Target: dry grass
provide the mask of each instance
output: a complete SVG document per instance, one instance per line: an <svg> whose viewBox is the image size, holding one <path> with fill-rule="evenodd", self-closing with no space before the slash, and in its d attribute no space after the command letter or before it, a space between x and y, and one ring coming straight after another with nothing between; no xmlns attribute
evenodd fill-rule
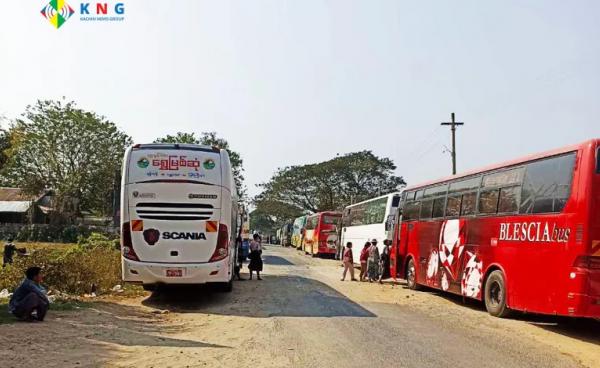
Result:
<svg viewBox="0 0 600 368"><path fill-rule="evenodd" d="M115 241L96 234L78 244L38 243L18 243L17 247L26 247L29 255L15 257L14 263L0 270L0 290L5 288L12 291L24 277L24 272L28 267L35 266L42 267L45 276L44 284L48 289L76 295L92 292L92 286L96 288L96 293L107 292L114 286L121 283L121 273L120 252L115 248Z"/></svg>

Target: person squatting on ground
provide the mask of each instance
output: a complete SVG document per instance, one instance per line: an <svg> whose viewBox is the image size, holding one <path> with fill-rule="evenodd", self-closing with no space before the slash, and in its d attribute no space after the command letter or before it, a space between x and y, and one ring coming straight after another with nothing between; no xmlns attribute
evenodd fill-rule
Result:
<svg viewBox="0 0 600 368"><path fill-rule="evenodd" d="M371 245L369 249L369 256L367 262L368 278L369 282L377 281L379 277L379 270L380 264L379 266L380 256L379 251L377 246L377 242L376 238L371 240Z"/></svg>
<svg viewBox="0 0 600 368"><path fill-rule="evenodd" d="M355 279L353 260L352 248L352 244L353 243L349 242L346 244L346 248L344 251L342 259L343 261L344 269L341 281L345 281L346 273L347 275L348 270L350 270L351 281L357 281L356 277Z"/></svg>
<svg viewBox="0 0 600 368"><path fill-rule="evenodd" d="M369 247L372 245L368 242L366 242L360 254L360 274L359 278L362 283L363 280L364 282L367 275L367 263L369 255Z"/></svg>
<svg viewBox="0 0 600 368"><path fill-rule="evenodd" d="M49 307L49 301L44 288L40 285L43 280L43 275L40 267L31 267L26 270L26 276L22 282L13 293L9 303L9 312L19 319L25 321L43 321Z"/></svg>
<svg viewBox="0 0 600 368"><path fill-rule="evenodd" d="M250 257L250 262L248 266L250 274L249 280L252 280L253 272L254 271L256 272L258 280L262 280L259 273L263 270L263 262L261 257L262 253L262 247L260 241L260 237L258 234L254 234L253 239L250 243L250 252L249 259Z"/></svg>

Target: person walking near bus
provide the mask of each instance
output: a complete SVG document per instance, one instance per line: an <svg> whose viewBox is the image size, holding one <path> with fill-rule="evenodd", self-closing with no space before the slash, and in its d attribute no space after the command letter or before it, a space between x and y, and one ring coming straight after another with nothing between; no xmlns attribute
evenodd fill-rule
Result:
<svg viewBox="0 0 600 368"><path fill-rule="evenodd" d="M377 247L377 242L376 238L371 240L371 245L369 248L369 256L367 262L368 278L369 282L377 281L379 277L379 264L380 256L379 251Z"/></svg>
<svg viewBox="0 0 600 368"><path fill-rule="evenodd" d="M384 247L380 257L379 268L379 283L382 284L382 280L390 277L390 258L389 245L386 244Z"/></svg>
<svg viewBox="0 0 600 368"><path fill-rule="evenodd" d="M250 243L250 256L249 254L250 262L248 267L250 274L249 280L252 280L253 271L255 271L257 275L257 280L261 280L260 273L263 269L263 263L261 255L262 255L262 247L260 241L260 237L258 234L254 234L253 239Z"/></svg>
<svg viewBox="0 0 600 368"><path fill-rule="evenodd" d="M352 247L352 243L348 242L344 251L342 259L343 261L344 269L341 281L345 281L346 273L347 275L348 270L350 271L351 281L357 281L356 277L355 279L353 260Z"/></svg>
<svg viewBox="0 0 600 368"><path fill-rule="evenodd" d="M369 254L369 249L371 245L370 242L366 242L360 254L360 274L359 278L361 282L365 281L365 280L367 276L367 265Z"/></svg>

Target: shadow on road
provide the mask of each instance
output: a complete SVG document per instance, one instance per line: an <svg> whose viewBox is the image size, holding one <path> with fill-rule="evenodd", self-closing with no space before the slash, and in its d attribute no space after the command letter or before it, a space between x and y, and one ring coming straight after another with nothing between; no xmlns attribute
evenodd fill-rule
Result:
<svg viewBox="0 0 600 368"><path fill-rule="evenodd" d="M298 276L263 276L263 281L253 281L235 282L233 293L219 293L206 286L200 287L177 287L161 288L141 303L154 308L166 309L182 313L203 313L254 317L259 318L267 318L275 316L288 317L376 317L376 315L346 297L322 282Z"/></svg>
<svg viewBox="0 0 600 368"><path fill-rule="evenodd" d="M263 263L268 265L285 266L291 266L295 264L286 259L282 257L270 255L266 255L262 257L263 259Z"/></svg>
<svg viewBox="0 0 600 368"><path fill-rule="evenodd" d="M521 321L545 330L598 345L600 345L600 336L597 331L600 331L600 321L591 319L535 314L514 311L508 318L511 319ZM424 289L423 292L427 292L443 298L455 304L474 310L487 313L484 303L480 301L469 298L463 298L462 296L443 292L433 289Z"/></svg>

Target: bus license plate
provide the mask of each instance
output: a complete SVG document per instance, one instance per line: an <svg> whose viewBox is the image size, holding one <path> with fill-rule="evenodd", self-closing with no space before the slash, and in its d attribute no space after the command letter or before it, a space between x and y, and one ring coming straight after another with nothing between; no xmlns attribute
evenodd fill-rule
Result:
<svg viewBox="0 0 600 368"><path fill-rule="evenodd" d="M183 269L167 269L166 272L166 277L183 277Z"/></svg>

